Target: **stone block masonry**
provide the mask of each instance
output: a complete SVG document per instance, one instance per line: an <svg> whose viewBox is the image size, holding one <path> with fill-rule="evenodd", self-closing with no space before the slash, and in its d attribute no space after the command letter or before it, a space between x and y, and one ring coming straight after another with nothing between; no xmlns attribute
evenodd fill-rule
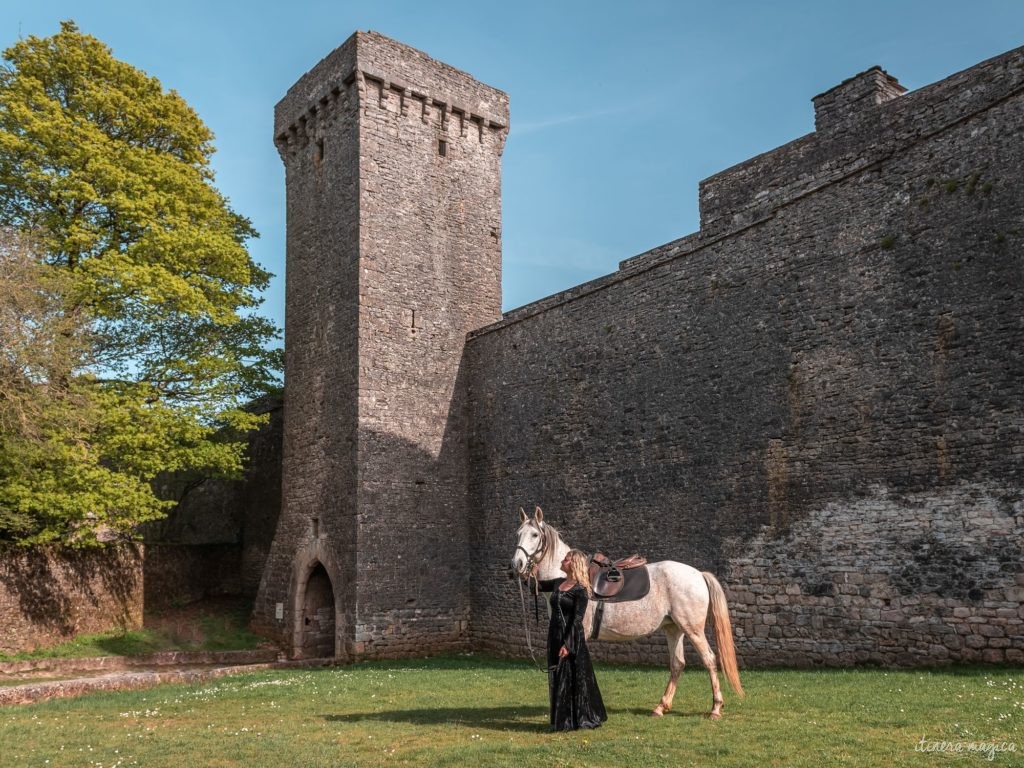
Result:
<svg viewBox="0 0 1024 768"><path fill-rule="evenodd" d="M731 596L740 655L746 665L867 663L911 665L960 661L1022 661L1022 623L1024 456L1024 184L1024 51L1016 50L911 94L877 67L816 98L818 131L707 180L701 186L702 231L623 262L619 272L508 313L501 322L473 333L466 352L471 414L471 494L476 550L472 634L477 648L519 655L524 645L516 590L502 576L511 553L516 505L539 503L573 546L683 561L718 573ZM665 663L663 642L599 646L604 658Z"/></svg>
<svg viewBox="0 0 1024 768"><path fill-rule="evenodd" d="M311 653L310 633L334 632L338 657L398 656L470 648L514 655L526 653L517 590L506 577L518 507L538 503L575 547L682 561L719 574L732 602L738 652L745 665L929 664L955 661L1022 662L1024 610L1024 264L1024 49L1009 52L912 94L876 66L815 97L815 132L712 177L700 184L701 231L623 261L618 272L500 316L500 159L509 121L507 96L380 34L358 33L301 79L277 107L275 137L287 170L288 242L283 507L257 598L254 625L302 656ZM665 663L665 640L657 637L626 645L596 644L602 658Z"/></svg>
<svg viewBox="0 0 1024 768"><path fill-rule="evenodd" d="M462 351L467 332L500 318L500 160L508 124L508 97L425 55L375 33L358 33L301 79L277 107L275 137L288 173L288 251L286 334L287 386L283 467L283 509L257 600L254 625L301 654L312 611L324 615L304 589L311 573L322 564L333 589L338 654L353 657L405 655L469 647L469 511Z"/></svg>
<svg viewBox="0 0 1024 768"><path fill-rule="evenodd" d="M966 483L917 493L892 493L883 487L871 488L862 500L826 504L781 536L770 536L766 530L743 544L741 552L730 558L726 574L735 604L737 644L750 664L787 666L876 664L890 666L916 666L951 662L1024 662L1024 597L1021 543L1024 539L1024 499L1018 489Z"/></svg>

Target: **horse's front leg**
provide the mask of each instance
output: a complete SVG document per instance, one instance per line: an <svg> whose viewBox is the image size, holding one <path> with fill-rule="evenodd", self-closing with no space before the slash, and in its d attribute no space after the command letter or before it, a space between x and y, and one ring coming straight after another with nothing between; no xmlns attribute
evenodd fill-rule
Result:
<svg viewBox="0 0 1024 768"><path fill-rule="evenodd" d="M670 624L664 629L668 640L668 645L670 669L670 677L664 694L659 703L652 712L652 716L659 717L671 710L678 680L685 666L685 660L682 631L674 624Z"/></svg>

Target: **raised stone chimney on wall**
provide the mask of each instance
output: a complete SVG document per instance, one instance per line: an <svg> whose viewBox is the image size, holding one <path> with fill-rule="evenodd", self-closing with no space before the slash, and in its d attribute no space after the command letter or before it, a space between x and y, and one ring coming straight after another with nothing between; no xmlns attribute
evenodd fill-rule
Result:
<svg viewBox="0 0 1024 768"><path fill-rule="evenodd" d="M831 128L837 124L849 121L863 115L867 110L904 94L907 90L892 76L877 66L859 74L812 98L815 111L815 127L818 131Z"/></svg>
<svg viewBox="0 0 1024 768"><path fill-rule="evenodd" d="M773 211L864 166L878 144L891 145L907 138L885 128L900 104L892 102L907 91L896 79L878 67L873 67L814 97L815 131L777 150L759 156L703 180L700 185L700 210L701 232L695 236L695 242L761 221Z"/></svg>

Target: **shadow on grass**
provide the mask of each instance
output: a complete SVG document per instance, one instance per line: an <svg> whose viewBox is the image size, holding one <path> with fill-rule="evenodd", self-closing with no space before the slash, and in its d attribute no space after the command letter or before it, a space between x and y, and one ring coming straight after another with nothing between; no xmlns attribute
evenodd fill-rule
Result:
<svg viewBox="0 0 1024 768"><path fill-rule="evenodd" d="M357 723L365 721L392 722L403 722L419 725L430 725L451 724L489 730L542 732L548 730L548 709L544 707L491 707L439 708L400 710L323 715L324 719L330 722Z"/></svg>
<svg viewBox="0 0 1024 768"><path fill-rule="evenodd" d="M129 656L153 653L163 649L161 643L147 632L127 632L123 634L101 637L93 641L92 645L105 654L119 656Z"/></svg>
<svg viewBox="0 0 1024 768"><path fill-rule="evenodd" d="M697 709L685 710L673 709L663 714L662 719L667 718L681 717L691 719L709 719L709 710L695 710ZM653 707L651 708L636 708L619 710L624 714L630 714L651 719L655 719L652 714ZM609 710L610 715L614 710Z"/></svg>
<svg viewBox="0 0 1024 768"><path fill-rule="evenodd" d="M383 722L402 722L417 725L460 725L475 729L503 731L546 732L550 731L548 718L549 712L545 706L521 707L488 707L442 708L395 710L341 714L327 714L322 716L327 722L356 723L368 721ZM638 708L622 709L608 708L609 718L621 715L651 716L651 710ZM703 711L672 711L665 716L705 719L708 714Z"/></svg>

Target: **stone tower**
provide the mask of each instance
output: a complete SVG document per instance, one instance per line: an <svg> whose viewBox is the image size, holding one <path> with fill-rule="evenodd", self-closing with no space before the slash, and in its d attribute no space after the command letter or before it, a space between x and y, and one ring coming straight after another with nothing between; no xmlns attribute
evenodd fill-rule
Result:
<svg viewBox="0 0 1024 768"><path fill-rule="evenodd" d="M286 167L287 205L286 391L282 511L255 605L254 628L283 642L295 656L394 656L468 646L469 577L465 387L460 368L466 333L500 318L500 161L508 126L508 96L428 56L376 33L356 33L299 80L275 108L275 141Z"/></svg>

